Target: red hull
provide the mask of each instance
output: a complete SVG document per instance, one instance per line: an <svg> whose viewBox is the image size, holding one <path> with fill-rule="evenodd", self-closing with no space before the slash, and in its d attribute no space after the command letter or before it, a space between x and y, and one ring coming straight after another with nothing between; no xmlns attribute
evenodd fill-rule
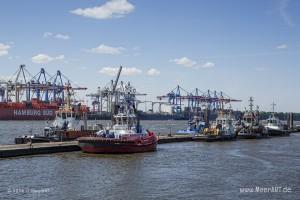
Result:
<svg viewBox="0 0 300 200"><path fill-rule="evenodd" d="M135 138L133 139L113 139L98 137L83 137L78 139L79 143L79 145L81 148L83 152L92 153L139 153L144 152L155 151L156 149L157 143L157 139L156 135L151 135L153 136L146 136L140 139Z"/></svg>
<svg viewBox="0 0 300 200"><path fill-rule="evenodd" d="M55 117L55 111L58 109L52 109L54 108L48 109L44 109L24 108L1 108L0 106L0 120L53 120Z"/></svg>

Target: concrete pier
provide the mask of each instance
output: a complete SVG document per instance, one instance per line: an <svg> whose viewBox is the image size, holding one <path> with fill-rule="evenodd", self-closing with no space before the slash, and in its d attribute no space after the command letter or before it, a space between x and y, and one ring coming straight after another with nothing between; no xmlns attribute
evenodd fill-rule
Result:
<svg viewBox="0 0 300 200"><path fill-rule="evenodd" d="M75 151L79 151L80 149L77 141L72 141L68 142L60 142L40 143L28 144L8 145L0 145L0 158L4 158L22 156L30 155L45 154L63 152Z"/></svg>
<svg viewBox="0 0 300 200"><path fill-rule="evenodd" d="M42 143L24 144L12 145L0 145L0 158L5 158L23 156L31 155L44 154L56 153L63 152L78 151L81 149L80 148L77 141L70 141L68 142L58 142ZM159 136L159 139L158 144L177 142L193 141L191 136L179 136L175 135L173 136Z"/></svg>

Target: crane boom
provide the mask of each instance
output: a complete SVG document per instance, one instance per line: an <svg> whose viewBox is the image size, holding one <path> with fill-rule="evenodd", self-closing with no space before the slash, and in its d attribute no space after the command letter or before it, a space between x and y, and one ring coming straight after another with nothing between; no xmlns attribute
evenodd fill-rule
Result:
<svg viewBox="0 0 300 200"><path fill-rule="evenodd" d="M115 91L117 86L120 75L122 70L122 66L120 66L116 79L113 86L112 93L114 94Z"/></svg>

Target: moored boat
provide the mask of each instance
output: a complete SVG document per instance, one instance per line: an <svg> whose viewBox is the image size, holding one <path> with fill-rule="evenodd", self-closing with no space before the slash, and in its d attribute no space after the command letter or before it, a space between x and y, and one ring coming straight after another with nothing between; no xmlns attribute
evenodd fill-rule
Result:
<svg viewBox="0 0 300 200"><path fill-rule="evenodd" d="M286 136L290 135L290 133L287 129L287 125L284 125L280 120L275 114L275 104L273 101L272 106L272 113L267 120L267 122L265 126L266 131L267 131L270 136Z"/></svg>
<svg viewBox="0 0 300 200"><path fill-rule="evenodd" d="M218 116L215 121L211 124L209 128L204 128L204 129L201 134L196 134L193 138L193 140L197 141L198 140L202 140L210 142L211 141L218 141L231 140L235 140L236 138L236 130L234 124L234 118L231 113L231 111L230 111L226 113L225 114L223 110L218 113Z"/></svg>
<svg viewBox="0 0 300 200"><path fill-rule="evenodd" d="M124 124L115 124L112 129L102 130L104 131L97 132L97 136L87 137L82 137L78 138L79 145L83 152L92 153L137 153L144 152L155 151L156 149L158 138L153 132L149 131L138 133L134 127L128 128L128 126Z"/></svg>
<svg viewBox="0 0 300 200"><path fill-rule="evenodd" d="M199 115L194 115L192 119L188 121L188 125L186 129L182 130L178 130L176 133L176 134L183 135L193 135L198 134L202 132L205 126L205 122L201 114L197 114Z"/></svg>
<svg viewBox="0 0 300 200"><path fill-rule="evenodd" d="M264 127L260 124L259 115L259 111L257 106L257 108L254 112L253 107L253 101L254 101L252 97L250 97L249 102L250 102L249 107L250 109L245 111L245 112L243 115L241 122L240 130L238 134L238 138L243 139L256 139L261 138L268 137L268 133L264 130Z"/></svg>
<svg viewBox="0 0 300 200"><path fill-rule="evenodd" d="M155 151L157 145L158 139L155 133L148 130L144 131L137 116L137 113L135 105L135 96L134 92L130 90L130 87L125 87L126 89L122 91L116 91L117 84L122 68L120 67L112 92L112 100L114 97L114 102L111 102L116 106L113 106L112 114L111 126L97 132L95 136L85 137L81 137L77 139L79 145L83 152L90 153L138 153L142 152Z"/></svg>
<svg viewBox="0 0 300 200"><path fill-rule="evenodd" d="M144 131L140 125L134 113L126 112L128 113L119 113L113 116L113 126L97 132L95 136L82 137L78 138L79 145L83 152L92 153L137 153L142 152L155 151L157 145L158 139L155 133L148 130Z"/></svg>
<svg viewBox="0 0 300 200"><path fill-rule="evenodd" d="M44 128L43 134L33 134L20 136L15 138L15 144L29 143L52 142L73 140L79 137L93 135L97 132L98 129L92 130L87 130L87 114L88 108L85 106L80 104L71 106L70 101L70 95L68 95L68 100L66 105L55 112L55 118L51 125Z"/></svg>

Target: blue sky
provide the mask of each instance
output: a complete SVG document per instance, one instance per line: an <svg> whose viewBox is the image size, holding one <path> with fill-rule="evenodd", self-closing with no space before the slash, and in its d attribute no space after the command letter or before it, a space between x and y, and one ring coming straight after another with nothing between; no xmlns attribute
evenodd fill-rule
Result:
<svg viewBox="0 0 300 200"><path fill-rule="evenodd" d="M154 100L156 96L166 94L178 84L191 91L198 87L201 91L212 90L224 91L232 97L242 99L243 102L232 106L241 109L248 105L248 97L252 95L262 110L271 110L272 100L277 103L276 111L295 111L300 112L300 106L298 102L300 98L299 86L300 62L300 1L294 0L254 0L248 1L230 0L226 1L214 0L190 0L186 1L172 0L157 1L143 0L117 0L113 1L101 0L63 0L41 1L29 0L25 1L7 0L0 3L0 64L1 68L0 78L4 79L16 71L17 67L21 64L26 64L28 70L35 74L41 67L45 67L50 74L59 69L78 84L90 88L86 93L96 91L97 86L103 86L112 79L117 67L121 65L127 68L122 79L131 81L139 91L148 93L147 100Z"/></svg>

